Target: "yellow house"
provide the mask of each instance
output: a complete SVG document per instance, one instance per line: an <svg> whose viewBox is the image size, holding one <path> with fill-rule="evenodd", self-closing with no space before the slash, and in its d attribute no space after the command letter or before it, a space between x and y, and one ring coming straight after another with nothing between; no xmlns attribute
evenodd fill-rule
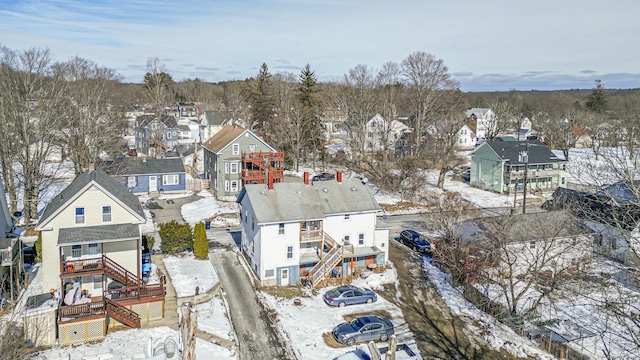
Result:
<svg viewBox="0 0 640 360"><path fill-rule="evenodd" d="M139 225L145 222L145 217L139 200L124 187L103 171L91 168L79 176L48 204L36 228L42 233L42 253L43 293L57 292L59 300L57 321L59 342L63 344L73 344L104 338L108 327L123 324L132 327L140 327L140 322L163 317L164 301L164 289L162 283L150 285L141 281L141 235Z"/></svg>

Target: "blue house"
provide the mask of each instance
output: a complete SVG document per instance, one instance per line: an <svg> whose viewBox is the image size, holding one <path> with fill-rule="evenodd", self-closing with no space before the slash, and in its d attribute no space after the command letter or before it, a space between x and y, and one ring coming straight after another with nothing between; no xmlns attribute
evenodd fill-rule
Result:
<svg viewBox="0 0 640 360"><path fill-rule="evenodd" d="M105 168L105 171L115 178L131 192L136 195L149 194L184 193L186 190L186 173L182 158L147 159L143 156L142 158L115 163Z"/></svg>
<svg viewBox="0 0 640 360"><path fill-rule="evenodd" d="M152 115L141 115L136 118L135 135L135 145L139 152L155 158L161 157L162 153L171 149L178 144L178 125L175 117L168 115L162 115L159 119Z"/></svg>

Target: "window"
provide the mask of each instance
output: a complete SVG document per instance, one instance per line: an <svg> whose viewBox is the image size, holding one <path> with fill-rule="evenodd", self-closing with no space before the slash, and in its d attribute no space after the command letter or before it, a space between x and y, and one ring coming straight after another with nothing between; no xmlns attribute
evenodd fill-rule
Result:
<svg viewBox="0 0 640 360"><path fill-rule="evenodd" d="M76 208L75 211L75 224L84 224L85 222L85 209L83 208Z"/></svg>
<svg viewBox="0 0 640 360"><path fill-rule="evenodd" d="M229 181L227 180L225 180L225 191L227 191L228 193L229 189Z"/></svg>
<svg viewBox="0 0 640 360"><path fill-rule="evenodd" d="M247 223L248 213L245 209L245 213L244 222Z"/></svg>
<svg viewBox="0 0 640 360"><path fill-rule="evenodd" d="M179 175L177 174L172 174L170 175L163 175L162 177L162 181L163 185L175 185L179 184Z"/></svg>
<svg viewBox="0 0 640 360"><path fill-rule="evenodd" d="M89 244L88 246L88 250L87 254L89 255L93 255L100 254L100 249L99 244L93 243L95 244Z"/></svg>
<svg viewBox="0 0 640 360"><path fill-rule="evenodd" d="M278 227L278 234L280 235L284 235L285 232L285 228L284 223L280 223Z"/></svg>
<svg viewBox="0 0 640 360"><path fill-rule="evenodd" d="M233 144L232 147L232 154L234 155L238 155L240 151L240 145L238 144Z"/></svg>
<svg viewBox="0 0 640 360"><path fill-rule="evenodd" d="M230 168L230 164L227 162L225 162L225 174L227 174L231 171L229 170Z"/></svg>
<svg viewBox="0 0 640 360"><path fill-rule="evenodd" d="M266 270L265 271L265 277L274 277L274 269L268 269Z"/></svg>
<svg viewBox="0 0 640 360"><path fill-rule="evenodd" d="M73 245L72 247L71 256L74 257L81 257L82 255L82 246L80 245Z"/></svg>
<svg viewBox="0 0 640 360"><path fill-rule="evenodd" d="M256 148L257 148L256 144L250 144L249 147L249 152L256 152Z"/></svg>
<svg viewBox="0 0 640 360"><path fill-rule="evenodd" d="M283 279L287 279L288 277L288 269L283 269L281 272L281 278Z"/></svg>
<svg viewBox="0 0 640 360"><path fill-rule="evenodd" d="M167 135L167 139L171 139L172 135L171 132L167 132L166 137Z"/></svg>
<svg viewBox="0 0 640 360"><path fill-rule="evenodd" d="M530 241L529 247L530 249L534 249L535 247L535 241Z"/></svg>
<svg viewBox="0 0 640 360"><path fill-rule="evenodd" d="M127 179L127 187L131 188L136 186L137 184L137 178L134 176L129 176Z"/></svg>
<svg viewBox="0 0 640 360"><path fill-rule="evenodd" d="M238 181L231 181L231 191L233 192L238 191Z"/></svg>
<svg viewBox="0 0 640 360"><path fill-rule="evenodd" d="M349 214L345 214L344 216L344 220L346 221L350 220L350 216Z"/></svg>
<svg viewBox="0 0 640 360"><path fill-rule="evenodd" d="M234 174L237 173L238 173L238 163L234 163L236 162L230 164L230 173Z"/></svg>
<svg viewBox="0 0 640 360"><path fill-rule="evenodd" d="M345 235L344 237L344 241L347 243L349 243L350 239L350 236L349 235Z"/></svg>
<svg viewBox="0 0 640 360"><path fill-rule="evenodd" d="M103 223L107 223L112 221L112 213L111 206L103 206L102 209L102 221Z"/></svg>
<svg viewBox="0 0 640 360"><path fill-rule="evenodd" d="M287 249L287 259L292 259L293 257L293 246L288 246Z"/></svg>
<svg viewBox="0 0 640 360"><path fill-rule="evenodd" d="M102 275L94 275L92 278L93 285L93 289L101 289L102 287Z"/></svg>
<svg viewBox="0 0 640 360"><path fill-rule="evenodd" d="M561 181L561 182L564 186L565 182L565 178L563 177Z"/></svg>
<svg viewBox="0 0 640 360"><path fill-rule="evenodd" d="M358 243L359 245L363 245L364 244L364 240L365 236L364 234L359 234L358 239Z"/></svg>
<svg viewBox="0 0 640 360"><path fill-rule="evenodd" d="M218 183L217 179L214 179L214 186L215 190L218 190Z"/></svg>

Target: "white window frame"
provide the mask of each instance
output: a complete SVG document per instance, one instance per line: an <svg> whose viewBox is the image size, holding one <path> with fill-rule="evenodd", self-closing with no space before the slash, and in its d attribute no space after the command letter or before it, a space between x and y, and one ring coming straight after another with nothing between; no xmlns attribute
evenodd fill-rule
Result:
<svg viewBox="0 0 640 360"><path fill-rule="evenodd" d="M127 179L127 187L132 188L137 186L137 177L135 176L128 176Z"/></svg>
<svg viewBox="0 0 640 360"><path fill-rule="evenodd" d="M230 191L233 192L239 191L238 190L238 181L236 180L232 180L230 186Z"/></svg>
<svg viewBox="0 0 640 360"><path fill-rule="evenodd" d="M238 155L240 152L240 145L236 143L232 144L232 154L234 155Z"/></svg>
<svg viewBox="0 0 640 360"><path fill-rule="evenodd" d="M88 244L87 249L87 254L90 255L96 255L101 253L99 244L95 243L91 243L93 244Z"/></svg>
<svg viewBox="0 0 640 360"><path fill-rule="evenodd" d="M162 175L162 185L179 185L180 183L180 178L178 174L170 174L168 175Z"/></svg>
<svg viewBox="0 0 640 360"><path fill-rule="evenodd" d="M265 272L265 278L271 278L275 277L275 270L273 269L266 269Z"/></svg>
<svg viewBox="0 0 640 360"><path fill-rule="evenodd" d="M225 180L225 191L228 192L229 192L229 187L230 185L228 180Z"/></svg>
<svg viewBox="0 0 640 360"><path fill-rule="evenodd" d="M230 172L230 164L229 162L225 162L225 174L229 174Z"/></svg>
<svg viewBox="0 0 640 360"><path fill-rule="evenodd" d="M360 233L358 236L358 243L359 245L363 245L364 243L365 238L365 234L364 233Z"/></svg>
<svg viewBox="0 0 640 360"><path fill-rule="evenodd" d="M71 257L76 258L80 258L82 255L82 245L72 245L71 250Z"/></svg>
<svg viewBox="0 0 640 360"><path fill-rule="evenodd" d="M75 219L75 224L78 225L85 224L86 220L86 212L84 207L78 207L76 208L75 209L75 216L74 221ZM80 209L82 213L80 216L78 213Z"/></svg>
<svg viewBox="0 0 640 360"><path fill-rule="evenodd" d="M287 246L287 250L286 257L288 259L293 259L293 246Z"/></svg>
<svg viewBox="0 0 640 360"><path fill-rule="evenodd" d="M230 173L232 174L236 174L238 173L239 165L237 162L234 162L230 163Z"/></svg>
<svg viewBox="0 0 640 360"><path fill-rule="evenodd" d="M278 235L284 235L285 233L285 224L283 223L279 223L278 226Z"/></svg>
<svg viewBox="0 0 640 360"><path fill-rule="evenodd" d="M104 205L106 206L102 206L101 213L102 219L102 223L111 223L113 220L112 207L109 205ZM108 208L108 212L106 214L105 212ZM108 216L108 218L104 217L107 216Z"/></svg>

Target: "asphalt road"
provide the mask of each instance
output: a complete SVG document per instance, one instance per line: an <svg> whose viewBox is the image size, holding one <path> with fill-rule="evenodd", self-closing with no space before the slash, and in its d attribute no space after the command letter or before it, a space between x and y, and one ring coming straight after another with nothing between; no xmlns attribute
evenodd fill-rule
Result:
<svg viewBox="0 0 640 360"><path fill-rule="evenodd" d="M230 315L239 345L239 360L254 360L295 359L294 353L287 342L281 338L278 331L269 318L268 314L258 301L252 282L243 267L238 254L232 250L235 245L225 244L213 241L209 243L213 249L209 257L220 279L229 307Z"/></svg>

